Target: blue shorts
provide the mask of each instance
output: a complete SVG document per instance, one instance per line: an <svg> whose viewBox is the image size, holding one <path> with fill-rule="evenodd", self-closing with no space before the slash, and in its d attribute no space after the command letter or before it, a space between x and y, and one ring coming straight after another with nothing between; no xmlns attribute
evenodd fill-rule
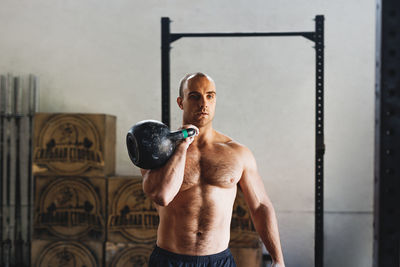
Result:
<svg viewBox="0 0 400 267"><path fill-rule="evenodd" d="M149 267L236 267L234 259L229 249L229 248L219 253L205 256L198 256L184 255L178 254L168 251L156 246L152 253L150 257L149 263Z"/></svg>

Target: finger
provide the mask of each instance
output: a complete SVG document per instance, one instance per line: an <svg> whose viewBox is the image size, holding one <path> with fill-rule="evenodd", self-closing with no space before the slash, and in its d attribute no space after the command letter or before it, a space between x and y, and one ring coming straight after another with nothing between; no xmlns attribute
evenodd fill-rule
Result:
<svg viewBox="0 0 400 267"><path fill-rule="evenodd" d="M186 124L179 128L179 130L191 128L195 129L196 134L195 135L195 136L199 135L199 131L198 127L197 127L194 125L190 124Z"/></svg>
<svg viewBox="0 0 400 267"><path fill-rule="evenodd" d="M191 128L195 129L196 133L196 137L199 133L199 131L198 127L197 127L194 125L189 125L189 128Z"/></svg>

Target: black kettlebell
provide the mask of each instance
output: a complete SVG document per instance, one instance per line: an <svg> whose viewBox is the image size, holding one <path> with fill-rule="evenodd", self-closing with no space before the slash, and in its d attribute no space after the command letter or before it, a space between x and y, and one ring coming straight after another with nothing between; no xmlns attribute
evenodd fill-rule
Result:
<svg viewBox="0 0 400 267"><path fill-rule="evenodd" d="M164 124L158 121L152 120L146 120L139 122L129 129L126 139L127 147L130 159L135 165L143 169L155 169L164 165L174 152L177 144L182 140L188 137L196 135L196 130L192 128L185 129L173 132L170 132L169 128Z"/></svg>

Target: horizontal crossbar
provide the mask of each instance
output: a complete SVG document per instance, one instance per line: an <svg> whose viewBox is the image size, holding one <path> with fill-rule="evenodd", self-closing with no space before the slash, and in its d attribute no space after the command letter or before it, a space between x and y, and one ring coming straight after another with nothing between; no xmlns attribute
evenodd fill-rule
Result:
<svg viewBox="0 0 400 267"><path fill-rule="evenodd" d="M171 43L181 38L186 37L266 37L295 36L301 36L314 42L315 40L315 32L255 32L251 33L170 33L170 43Z"/></svg>

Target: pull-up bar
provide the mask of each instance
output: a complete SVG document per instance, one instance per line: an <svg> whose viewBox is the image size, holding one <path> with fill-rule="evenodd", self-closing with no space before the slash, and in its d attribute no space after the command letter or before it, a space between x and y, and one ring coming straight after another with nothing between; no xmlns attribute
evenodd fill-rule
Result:
<svg viewBox="0 0 400 267"><path fill-rule="evenodd" d="M323 202L323 166L325 149L324 138L324 40L324 15L317 15L315 18L315 32L264 32L242 33L170 33L170 19L164 16L161 20L162 78L162 121L170 128L170 44L181 38L218 37L286 37L301 36L315 43L315 57L316 83L315 81L316 97L315 130L316 143L315 144L315 237L315 267L323 267L323 213L324 209Z"/></svg>
<svg viewBox="0 0 400 267"><path fill-rule="evenodd" d="M170 33L170 43L171 43L183 37L271 37L292 36L302 36L312 41L314 41L314 32L278 32L262 33L254 32L252 33Z"/></svg>

